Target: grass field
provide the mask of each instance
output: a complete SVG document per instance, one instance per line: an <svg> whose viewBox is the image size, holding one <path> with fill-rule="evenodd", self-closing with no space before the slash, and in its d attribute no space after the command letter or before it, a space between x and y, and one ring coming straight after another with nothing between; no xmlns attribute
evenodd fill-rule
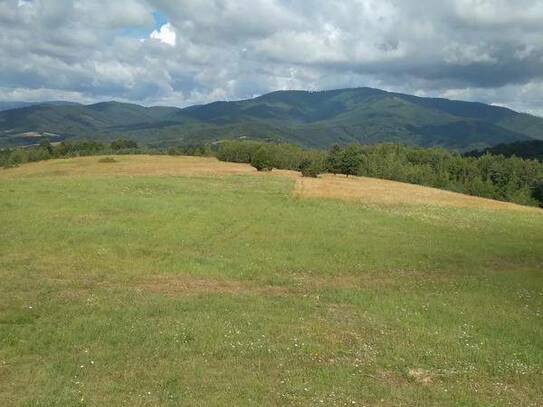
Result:
<svg viewBox="0 0 543 407"><path fill-rule="evenodd" d="M257 174L248 166L187 157L120 156L117 163L100 163L98 157L33 163L0 173L0 406L310 406L487 405L543 406L543 211L387 181L330 177L310 181L288 172Z"/></svg>

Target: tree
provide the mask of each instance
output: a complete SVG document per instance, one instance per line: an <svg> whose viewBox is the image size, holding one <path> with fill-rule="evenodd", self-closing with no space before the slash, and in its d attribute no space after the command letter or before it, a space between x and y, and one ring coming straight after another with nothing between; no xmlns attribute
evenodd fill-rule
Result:
<svg viewBox="0 0 543 407"><path fill-rule="evenodd" d="M263 145L254 153L251 159L251 165L259 171L269 171L273 168L270 157L269 152Z"/></svg>
<svg viewBox="0 0 543 407"><path fill-rule="evenodd" d="M341 148L337 145L333 145L329 150L326 159L326 170L331 173L335 175L341 172L341 158L342 153Z"/></svg>
<svg viewBox="0 0 543 407"><path fill-rule="evenodd" d="M317 160L307 157L302 159L299 166L300 171L304 177L310 177L317 178L320 173L322 173L323 168L321 164Z"/></svg>
<svg viewBox="0 0 543 407"><path fill-rule="evenodd" d="M340 165L341 173L346 175L347 177L350 175L357 175L358 171L362 158L362 152L359 146L355 145L348 146L343 152L342 151Z"/></svg>
<svg viewBox="0 0 543 407"><path fill-rule="evenodd" d="M536 184L532 191L532 197L539 202L539 206L543 208L543 180L540 181L540 182Z"/></svg>

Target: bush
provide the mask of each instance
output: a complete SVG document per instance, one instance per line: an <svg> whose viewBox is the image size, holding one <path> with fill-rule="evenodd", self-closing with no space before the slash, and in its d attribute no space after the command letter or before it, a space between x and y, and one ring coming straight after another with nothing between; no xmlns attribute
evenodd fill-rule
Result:
<svg viewBox="0 0 543 407"><path fill-rule="evenodd" d="M222 142L219 147L217 154L217 158L222 161L230 162L243 163L251 163L252 158L256 152L262 145L261 143L252 142L248 141L236 141L228 140Z"/></svg>
<svg viewBox="0 0 543 407"><path fill-rule="evenodd" d="M272 170L273 166L270 157L269 153L266 148L263 146L256 151L251 160L251 165L259 171L268 171Z"/></svg>
<svg viewBox="0 0 543 407"><path fill-rule="evenodd" d="M323 173L323 167L321 163L314 159L308 158L303 158L300 164L299 169L303 177L310 177L317 178L319 174Z"/></svg>

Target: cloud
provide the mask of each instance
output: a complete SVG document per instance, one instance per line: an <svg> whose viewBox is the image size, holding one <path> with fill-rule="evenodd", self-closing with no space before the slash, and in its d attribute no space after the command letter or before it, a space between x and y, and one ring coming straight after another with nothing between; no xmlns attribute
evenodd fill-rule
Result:
<svg viewBox="0 0 543 407"><path fill-rule="evenodd" d="M542 112L543 103L538 96L543 78L543 0L401 0L346 0L339 2L323 0L177 0L15 0L2 0L0 4L0 88L3 95L47 95L80 100L118 99L140 103L185 105L212 101L218 98L230 100L249 97L277 89L324 89L355 86L374 86L396 91L435 96L452 96L501 104L532 112Z"/></svg>
<svg viewBox="0 0 543 407"><path fill-rule="evenodd" d="M30 6L32 5L32 1L30 0L18 0L17 6L20 7Z"/></svg>
<svg viewBox="0 0 543 407"><path fill-rule="evenodd" d="M170 46L175 47L176 43L176 33L170 23L165 23L167 24L162 25L159 31L155 30L148 36L152 39L155 39Z"/></svg>

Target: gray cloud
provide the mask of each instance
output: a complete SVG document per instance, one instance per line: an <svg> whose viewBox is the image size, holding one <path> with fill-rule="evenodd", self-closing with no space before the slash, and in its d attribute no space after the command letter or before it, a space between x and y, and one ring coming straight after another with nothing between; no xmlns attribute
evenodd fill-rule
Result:
<svg viewBox="0 0 543 407"><path fill-rule="evenodd" d="M543 0L345 0L340 2L325 0L126 0L0 0L0 99L15 100L67 99L88 102L113 99L149 104L187 105L215 100L244 98L279 89L324 89L353 86L372 86L422 95L454 97L510 106L517 109L543 114L542 92L543 88ZM152 14L158 12L169 25L162 31L156 25Z"/></svg>

